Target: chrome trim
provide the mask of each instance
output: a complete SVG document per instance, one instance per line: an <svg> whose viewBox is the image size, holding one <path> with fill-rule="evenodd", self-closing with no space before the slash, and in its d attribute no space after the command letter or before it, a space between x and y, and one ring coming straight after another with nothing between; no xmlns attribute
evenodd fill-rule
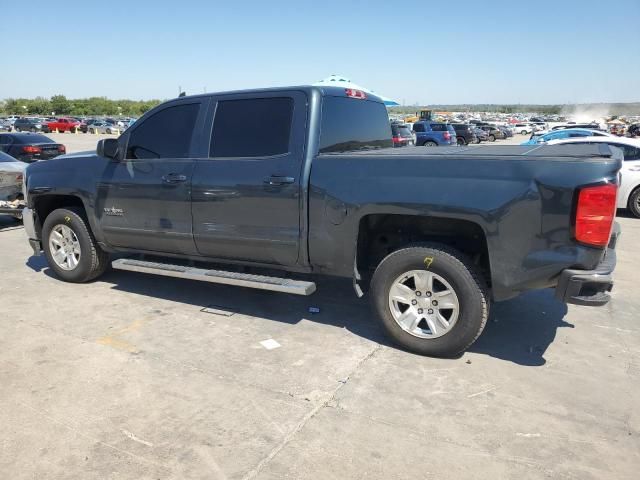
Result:
<svg viewBox="0 0 640 480"><path fill-rule="evenodd" d="M316 286L314 282L310 282L267 276L216 270L208 270L191 267L130 259L120 259L112 261L112 268L122 270L195 280L223 284L301 295L310 295L315 292Z"/></svg>
<svg viewBox="0 0 640 480"><path fill-rule="evenodd" d="M34 213L29 207L25 207L22 212L24 229L28 238L30 239L37 240L37 236L35 226L35 222Z"/></svg>

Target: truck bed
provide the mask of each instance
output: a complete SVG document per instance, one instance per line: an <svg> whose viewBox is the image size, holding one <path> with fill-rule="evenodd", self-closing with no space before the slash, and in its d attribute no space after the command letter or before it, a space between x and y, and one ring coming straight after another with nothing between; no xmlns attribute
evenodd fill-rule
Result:
<svg viewBox="0 0 640 480"><path fill-rule="evenodd" d="M397 148L389 148L330 155L364 155L378 156L382 155L440 157L445 156L453 158L477 158L498 160L507 158L512 160L521 159L538 159L568 161L573 160L583 162L589 159L609 159L616 155L606 144L584 144L580 145L492 145L455 146L427 147L418 146Z"/></svg>

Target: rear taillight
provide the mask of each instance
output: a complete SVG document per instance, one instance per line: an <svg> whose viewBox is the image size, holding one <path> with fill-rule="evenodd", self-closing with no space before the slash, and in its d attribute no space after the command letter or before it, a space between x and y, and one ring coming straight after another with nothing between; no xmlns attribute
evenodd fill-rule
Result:
<svg viewBox="0 0 640 480"><path fill-rule="evenodd" d="M16 177L16 181L21 182L22 182L24 177L23 174L18 174Z"/></svg>
<svg viewBox="0 0 640 480"><path fill-rule="evenodd" d="M36 146L25 146L21 148L24 153L29 153L33 154L37 153L41 153L41 148Z"/></svg>
<svg viewBox="0 0 640 480"><path fill-rule="evenodd" d="M66 147L63 145L59 145L58 148L58 152L61 153L66 153Z"/></svg>
<svg viewBox="0 0 640 480"><path fill-rule="evenodd" d="M575 237L577 241L591 246L600 247L605 247L609 242L616 210L616 198L618 185L614 184L604 184L604 185L585 187L579 190L576 213L575 226Z"/></svg>
<svg viewBox="0 0 640 480"><path fill-rule="evenodd" d="M402 137L397 136L393 136L392 139L393 143L400 143L402 139L400 138Z"/></svg>
<svg viewBox="0 0 640 480"><path fill-rule="evenodd" d="M451 138L451 134L448 132L444 132L444 135L443 136L445 140L450 140Z"/></svg>

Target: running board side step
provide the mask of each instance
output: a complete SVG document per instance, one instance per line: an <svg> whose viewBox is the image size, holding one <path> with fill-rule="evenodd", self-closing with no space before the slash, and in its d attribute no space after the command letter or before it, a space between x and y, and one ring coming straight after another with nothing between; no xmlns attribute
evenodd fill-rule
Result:
<svg viewBox="0 0 640 480"><path fill-rule="evenodd" d="M315 292L316 286L314 282L310 282L258 275L215 270L208 270L191 267L152 262L125 258L113 261L111 266L115 269L160 275L179 278L245 287L257 289L274 291L299 295L310 295Z"/></svg>

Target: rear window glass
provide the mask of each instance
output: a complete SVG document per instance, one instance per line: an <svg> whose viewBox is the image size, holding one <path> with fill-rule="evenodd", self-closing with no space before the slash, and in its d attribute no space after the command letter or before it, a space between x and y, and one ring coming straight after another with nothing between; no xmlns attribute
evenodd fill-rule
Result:
<svg viewBox="0 0 640 480"><path fill-rule="evenodd" d="M218 101L214 122L210 152L210 157L264 157L288 153L294 103L293 99L289 97L276 97L272 98L261 98Z"/></svg>
<svg viewBox="0 0 640 480"><path fill-rule="evenodd" d="M412 136L411 132L409 128L405 126L401 127L398 128L399 132L402 137L410 137Z"/></svg>
<svg viewBox="0 0 640 480"><path fill-rule="evenodd" d="M22 135L13 135L14 143L21 144L44 143L55 143L50 138L43 135L35 134L26 134Z"/></svg>
<svg viewBox="0 0 640 480"><path fill-rule="evenodd" d="M323 99L320 144L319 153L326 153L385 148L393 146L391 129L386 108L382 103L343 97L334 97L328 96Z"/></svg>

